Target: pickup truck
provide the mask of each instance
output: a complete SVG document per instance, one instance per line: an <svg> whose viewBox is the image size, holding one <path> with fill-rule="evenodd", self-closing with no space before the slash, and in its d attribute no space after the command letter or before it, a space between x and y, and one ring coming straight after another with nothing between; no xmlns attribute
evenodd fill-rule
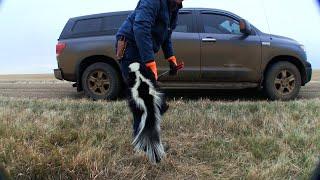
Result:
<svg viewBox="0 0 320 180"><path fill-rule="evenodd" d="M292 39L264 33L244 19L232 13L223 10L203 8L184 8L179 11L178 24L172 36L175 54L178 59L184 61L186 67L176 76L165 76L159 80L160 86L165 89L233 89L257 88L262 89L271 100L288 100L296 98L301 87L310 81L312 72L311 64L308 62L304 46ZM53 71L57 79L75 82L78 91L84 91L87 96L93 99L116 99L122 91L123 83L120 66L115 57L115 35L118 29L131 11L105 13L72 18L66 24L58 40L56 47L57 60L59 68ZM163 57L161 50L156 57L159 73L160 74L170 69Z"/></svg>

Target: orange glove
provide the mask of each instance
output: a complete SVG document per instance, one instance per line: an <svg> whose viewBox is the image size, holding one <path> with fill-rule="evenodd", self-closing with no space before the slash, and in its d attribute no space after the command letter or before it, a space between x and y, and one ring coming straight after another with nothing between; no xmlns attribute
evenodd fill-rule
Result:
<svg viewBox="0 0 320 180"><path fill-rule="evenodd" d="M154 61L147 63L146 66L148 68L152 71L154 75L156 80L158 79L158 75L156 62Z"/></svg>
<svg viewBox="0 0 320 180"><path fill-rule="evenodd" d="M175 56L171 56L171 57L167 59L169 63L171 62L175 64L177 67L177 60Z"/></svg>
<svg viewBox="0 0 320 180"><path fill-rule="evenodd" d="M171 56L171 57L167 59L169 63L170 69L169 75L170 74L172 76L178 75L177 74L177 60L175 56Z"/></svg>

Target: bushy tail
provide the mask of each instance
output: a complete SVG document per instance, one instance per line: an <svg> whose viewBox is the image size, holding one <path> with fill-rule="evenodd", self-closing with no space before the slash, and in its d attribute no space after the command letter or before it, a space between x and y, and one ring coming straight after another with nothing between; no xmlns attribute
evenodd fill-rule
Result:
<svg viewBox="0 0 320 180"><path fill-rule="evenodd" d="M153 163L159 163L163 158L165 155L164 148L161 142L160 137L160 133L156 131L158 130L153 129L149 129L145 128L134 140L133 143L135 151L145 151L146 154L149 160Z"/></svg>

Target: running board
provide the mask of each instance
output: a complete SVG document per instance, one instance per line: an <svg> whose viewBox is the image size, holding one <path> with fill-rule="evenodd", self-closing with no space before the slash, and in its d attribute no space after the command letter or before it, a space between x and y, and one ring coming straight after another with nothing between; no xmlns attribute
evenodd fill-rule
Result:
<svg viewBox="0 0 320 180"><path fill-rule="evenodd" d="M184 83L178 82L180 83L175 83L169 82L171 83L165 82L167 83L159 82L160 87L164 89L227 89L240 89L255 88L259 87L259 83L244 83L246 82L240 83L231 83L227 82L219 83L200 83L194 82L188 83Z"/></svg>

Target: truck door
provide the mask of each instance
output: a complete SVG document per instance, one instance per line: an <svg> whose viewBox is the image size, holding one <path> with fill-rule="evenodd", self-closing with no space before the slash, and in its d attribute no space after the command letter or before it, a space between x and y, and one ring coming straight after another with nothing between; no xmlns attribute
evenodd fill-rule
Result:
<svg viewBox="0 0 320 180"><path fill-rule="evenodd" d="M260 78L261 52L261 45L260 38L254 31L252 35L245 35L240 32L239 19L231 15L213 12L204 11L200 13L199 19L202 23L200 36L201 40L201 77L203 81L236 82L257 82Z"/></svg>

